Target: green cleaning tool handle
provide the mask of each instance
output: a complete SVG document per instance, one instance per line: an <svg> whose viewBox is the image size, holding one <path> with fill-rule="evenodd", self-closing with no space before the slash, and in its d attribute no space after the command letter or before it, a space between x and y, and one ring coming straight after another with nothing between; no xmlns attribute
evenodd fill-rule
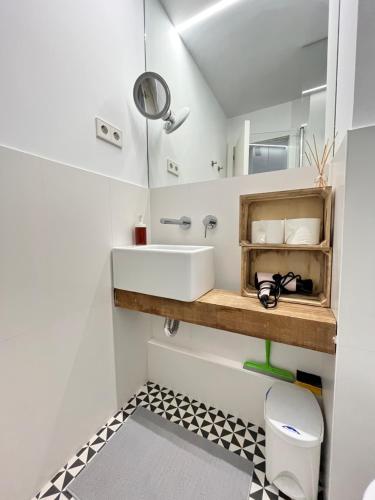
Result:
<svg viewBox="0 0 375 500"><path fill-rule="evenodd" d="M270 340L266 340L265 342L266 358L266 366L270 366L271 348L271 342Z"/></svg>

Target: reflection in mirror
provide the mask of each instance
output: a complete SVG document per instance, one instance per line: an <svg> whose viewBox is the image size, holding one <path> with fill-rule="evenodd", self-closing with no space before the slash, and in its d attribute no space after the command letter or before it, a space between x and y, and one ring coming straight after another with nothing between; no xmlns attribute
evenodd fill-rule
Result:
<svg viewBox="0 0 375 500"><path fill-rule="evenodd" d="M163 78L156 73L146 72L139 76L134 85L133 96L136 105L141 114L147 118L155 120L164 117L170 108L170 92L168 86Z"/></svg>
<svg viewBox="0 0 375 500"><path fill-rule="evenodd" d="M145 0L146 50L147 70L162 74L172 91L174 107L189 106L191 113L188 121L172 136L162 135L156 122L149 122L149 162L151 187L267 172L305 166L307 162L304 152L306 139L311 143L314 134L319 150L323 147L326 135L332 137L334 131L325 131L327 42L328 26L328 0L236 0L221 2L210 0ZM177 174L167 167L171 162L178 166Z"/></svg>
<svg viewBox="0 0 375 500"><path fill-rule="evenodd" d="M168 135L178 129L186 120L190 113L190 109L186 107L181 108L175 115L170 108L171 98L169 88L165 80L158 74L154 72L145 72L138 77L134 85L133 92L134 101L139 112L145 117L152 120L156 120L160 119L165 120L164 129Z"/></svg>

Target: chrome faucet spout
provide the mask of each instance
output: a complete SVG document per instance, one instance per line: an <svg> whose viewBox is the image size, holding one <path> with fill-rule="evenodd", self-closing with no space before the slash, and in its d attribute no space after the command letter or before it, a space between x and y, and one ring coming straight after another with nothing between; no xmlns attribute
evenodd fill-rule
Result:
<svg viewBox="0 0 375 500"><path fill-rule="evenodd" d="M186 216L183 216L178 219L168 218L161 218L159 223L164 224L178 225L183 229L189 229L191 225L191 218Z"/></svg>

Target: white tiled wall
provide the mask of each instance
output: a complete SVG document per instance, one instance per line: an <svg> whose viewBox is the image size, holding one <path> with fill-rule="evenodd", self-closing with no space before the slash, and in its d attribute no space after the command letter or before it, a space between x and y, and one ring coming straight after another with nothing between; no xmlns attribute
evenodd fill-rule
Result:
<svg viewBox="0 0 375 500"><path fill-rule="evenodd" d="M343 242L343 228L345 201L345 182L347 143L346 134L342 139L331 165L329 178L329 182L332 186L334 191L334 209L333 232L333 254L332 277L331 307L337 319L339 315L341 275L341 269ZM330 483L329 479L331 458L332 444L333 413L335 380L336 357L330 356L323 365L321 374L324 390L324 395L323 402L325 422L324 455L324 467L322 480L325 486L326 498L330 498L329 493Z"/></svg>
<svg viewBox="0 0 375 500"><path fill-rule="evenodd" d="M238 231L239 223L239 198L240 194L312 187L316 171L309 168L303 168L234 178L179 186L151 189L151 222L153 243L207 244L215 246L216 287L240 291L240 252ZM174 339L168 339L162 332L162 319L153 317L153 337L167 345L187 348L193 353L208 353L237 362L252 359L260 361L264 359L264 341L239 335L194 325L183 325L180 331ZM272 360L274 364L292 370L299 368L310 372L328 376L327 365L331 363L331 356L299 348L272 343ZM162 225L159 221L161 217L177 217L184 215L192 217L192 227L187 231L182 231L178 226ZM249 374L249 395L237 392L237 408L243 407L241 400L245 397L251 397L251 386L259 383L264 388L264 376L253 375ZM204 229L202 220L207 213L218 216L218 225L216 229L208 232L207 239L204 238ZM252 398L252 411L247 416L250 420L261 415L263 406L263 391L262 396ZM208 382L196 375L190 379L190 391L194 397L200 390L199 386ZM211 401L215 402L219 397L220 388L217 383L210 386ZM232 397L228 404L232 412L237 413ZM159 372L165 374L167 355ZM170 380L174 381L174 373L171 363ZM154 373L157 373L157 365L153 362Z"/></svg>
<svg viewBox="0 0 375 500"><path fill-rule="evenodd" d="M149 320L147 316L117 310L113 316L110 252L114 245L132 243L132 227L139 213L146 213L148 220L148 190L144 188L5 148L0 148L0 387L1 400L0 423L2 430L1 455L0 498L18 500L30 498L65 462L147 378L146 342L148 338Z"/></svg>
<svg viewBox="0 0 375 500"><path fill-rule="evenodd" d="M375 211L374 191L375 175L372 150L375 139L375 126L349 131L347 144L345 202L345 216L342 235L341 291L338 306L338 338L333 415L332 445L330 475L330 498L348 500L361 498L367 485L375 478L375 400L374 396L375 378L374 374L375 338L374 333L375 315L373 295L371 285L375 280L374 250L375 242L374 223L373 218ZM351 481L343 480L350 475Z"/></svg>

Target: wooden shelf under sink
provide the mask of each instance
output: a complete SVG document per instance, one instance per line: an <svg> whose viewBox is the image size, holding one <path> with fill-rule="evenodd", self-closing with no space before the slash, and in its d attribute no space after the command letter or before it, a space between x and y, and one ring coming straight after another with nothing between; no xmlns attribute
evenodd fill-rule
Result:
<svg viewBox="0 0 375 500"><path fill-rule="evenodd" d="M238 293L230 291L216 289L209 292L194 302L184 302L117 289L115 289L115 306L152 314L249 336L265 339L327 353L335 354L336 320L331 309L290 303L279 303L277 308L265 310L257 299L242 296Z"/></svg>

